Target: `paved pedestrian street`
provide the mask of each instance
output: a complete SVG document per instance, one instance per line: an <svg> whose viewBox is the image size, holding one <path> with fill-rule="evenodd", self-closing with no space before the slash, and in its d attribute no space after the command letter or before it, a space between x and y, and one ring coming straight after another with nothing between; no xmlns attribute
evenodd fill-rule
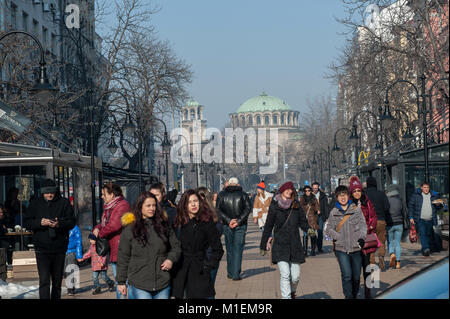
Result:
<svg viewBox="0 0 450 319"><path fill-rule="evenodd" d="M255 224L249 219L248 228L242 266L242 281L233 281L227 278L226 269L226 251L222 259L216 281L216 299L281 299L278 267L270 263L270 253L262 257L259 253L259 247L261 232ZM339 267L336 259L331 250L331 241L324 241L324 253L311 257L307 257L305 263L301 265L300 283L297 289L297 299L344 299L342 290ZM386 268L380 275L380 287L372 289L372 296L375 296L401 280L438 260L448 256L448 251L433 254L429 257L422 256L419 250L420 244L402 243L402 268L398 270ZM91 266L84 266L80 272L80 286L75 296L68 296L63 280L63 299L115 299L115 293L108 292L106 284L102 282L102 293L93 296L91 291L93 287ZM361 286L359 298L364 298L363 285L363 280L361 276ZM38 285L37 281L21 283L27 285ZM111 266L108 270L108 275L113 278ZM385 258L387 267L389 258Z"/></svg>

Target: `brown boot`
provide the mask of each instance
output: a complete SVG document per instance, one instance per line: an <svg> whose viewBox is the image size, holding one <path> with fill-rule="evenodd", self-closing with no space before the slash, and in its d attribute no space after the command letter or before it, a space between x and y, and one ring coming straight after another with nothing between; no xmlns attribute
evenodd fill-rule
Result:
<svg viewBox="0 0 450 319"><path fill-rule="evenodd" d="M291 292L291 299L296 299L296 295L295 292Z"/></svg>
<svg viewBox="0 0 450 319"><path fill-rule="evenodd" d="M392 270L393 269L396 263L396 256L393 252L390 256L390 262L389 266Z"/></svg>
<svg viewBox="0 0 450 319"><path fill-rule="evenodd" d="M385 267L385 265L384 256L379 256L379 266L381 271L383 271Z"/></svg>
<svg viewBox="0 0 450 319"><path fill-rule="evenodd" d="M396 265L396 269L400 269L401 267L400 262L401 261L397 260Z"/></svg>

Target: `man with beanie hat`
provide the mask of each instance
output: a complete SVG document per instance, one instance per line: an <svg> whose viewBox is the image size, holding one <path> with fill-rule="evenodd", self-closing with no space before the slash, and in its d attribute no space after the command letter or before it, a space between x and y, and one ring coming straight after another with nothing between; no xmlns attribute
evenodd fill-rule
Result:
<svg viewBox="0 0 450 319"><path fill-rule="evenodd" d="M218 197L216 207L219 216L221 216L224 227L225 242L227 253L227 274L229 279L237 280L241 280L240 274L241 272L242 258L245 242L245 236L247 228L247 220L252 208L250 198L242 189L237 178L234 177L229 179L229 186L225 188Z"/></svg>
<svg viewBox="0 0 450 319"><path fill-rule="evenodd" d="M33 230L33 239L39 276L39 293L40 299L61 299L61 288L64 270L65 257L68 246L69 236L69 232L76 224L75 216L69 200L61 197L54 180L47 179L42 182L40 189L41 197L31 202L25 217L24 224L27 228ZM50 279L52 288L50 293Z"/></svg>
<svg viewBox="0 0 450 319"><path fill-rule="evenodd" d="M377 189L377 181L375 177L369 176L366 180L367 185L366 194L367 196L374 206L377 217L377 221L376 234L381 244L378 250L379 262L379 268L383 271L385 267L384 259L386 246L385 247L386 237L386 227L387 223L391 223L390 208L389 200L385 193ZM371 263L375 263L375 260L371 260Z"/></svg>
<svg viewBox="0 0 450 319"><path fill-rule="evenodd" d="M254 201L253 208L253 219L254 223L258 225L261 230L263 230L266 220L268 211L273 195L274 194L265 191L265 184L262 180L257 186L257 194Z"/></svg>

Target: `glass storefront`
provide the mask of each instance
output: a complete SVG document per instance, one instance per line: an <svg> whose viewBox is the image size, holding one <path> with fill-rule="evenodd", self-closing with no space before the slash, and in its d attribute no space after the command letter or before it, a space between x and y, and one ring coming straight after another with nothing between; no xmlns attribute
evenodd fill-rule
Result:
<svg viewBox="0 0 450 319"><path fill-rule="evenodd" d="M448 165L440 164L438 165L434 164L429 166L430 186L431 189L439 194L440 198L441 197L449 198L449 169ZM425 165L405 165L405 185L406 199L408 203L411 195L415 190L420 187L423 181L425 173Z"/></svg>

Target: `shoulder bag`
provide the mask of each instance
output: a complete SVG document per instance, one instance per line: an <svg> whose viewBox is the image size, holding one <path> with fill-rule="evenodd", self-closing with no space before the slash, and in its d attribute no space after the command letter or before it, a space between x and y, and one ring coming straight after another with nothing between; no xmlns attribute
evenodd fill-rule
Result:
<svg viewBox="0 0 450 319"><path fill-rule="evenodd" d="M339 223L336 229L337 232L340 232L341 229L345 223L350 217L352 215L348 214L343 217L343 218ZM333 242L332 249L334 253L335 250L335 244L336 240L333 240Z"/></svg>

